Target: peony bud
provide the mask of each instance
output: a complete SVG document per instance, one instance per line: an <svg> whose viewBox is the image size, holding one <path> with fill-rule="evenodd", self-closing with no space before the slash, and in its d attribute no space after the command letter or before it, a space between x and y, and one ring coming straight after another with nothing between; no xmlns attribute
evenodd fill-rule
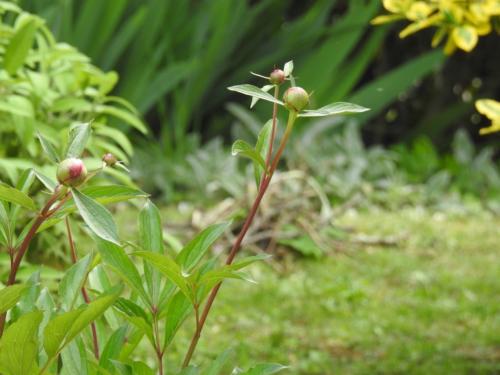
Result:
<svg viewBox="0 0 500 375"><path fill-rule="evenodd" d="M309 96L303 88L299 87L289 87L284 94L283 98L285 105L288 109L293 110L299 112L307 106L309 102Z"/></svg>
<svg viewBox="0 0 500 375"><path fill-rule="evenodd" d="M279 85L285 81L285 74L283 70L279 69L274 69L271 73L269 79L271 83L275 85Z"/></svg>
<svg viewBox="0 0 500 375"><path fill-rule="evenodd" d="M105 166L110 166L110 167L116 164L117 162L117 158L111 153L107 153L102 157L102 161L107 165Z"/></svg>
<svg viewBox="0 0 500 375"><path fill-rule="evenodd" d="M57 178L60 183L67 186L71 186L75 187L83 183L86 178L87 174L87 170L84 164L81 159L73 158L69 158L64 160L58 165L57 172Z"/></svg>

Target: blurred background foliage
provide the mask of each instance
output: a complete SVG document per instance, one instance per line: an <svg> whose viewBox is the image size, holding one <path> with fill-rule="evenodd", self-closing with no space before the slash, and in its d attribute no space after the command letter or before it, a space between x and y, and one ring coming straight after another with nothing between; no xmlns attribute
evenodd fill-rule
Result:
<svg viewBox="0 0 500 375"><path fill-rule="evenodd" d="M458 129L463 129L480 150L499 140L495 136L480 139L475 135L483 119L474 113L473 100L479 97L495 97L499 91L497 72L498 53L496 34L482 37L472 56L459 53L447 60L440 51L431 50L428 35L424 32L403 41L398 39L397 30L390 27L372 27L369 21L382 11L379 0L323 1L308 3L297 1L267 0L254 2L222 0L192 2L184 1L87 0L83 2L68 0L18 0L23 7L42 16L59 39L72 44L91 57L98 66L105 70L114 69L121 77L114 93L127 99L136 106L151 128L150 137L137 139L135 176L147 189L160 193L168 200L177 200L175 191L186 186L182 172L196 161L191 156L202 142L221 136L227 141L236 132L246 131L249 137L269 116L270 107L259 103L255 117L247 112L247 102L234 96L224 87L249 81L249 71L267 74L273 67L293 58L296 63L299 84L314 92L313 106L343 99L369 106L373 110L355 120L362 127L362 139L367 145L380 144L390 147L397 143L399 152L415 149L415 144L429 144L440 157L452 156L452 137ZM337 119L325 132L334 135L342 131ZM423 157L420 167L409 172L434 170ZM425 181L429 176L424 172L419 181ZM257 78L252 78L252 83L263 85ZM441 169L450 163L438 163ZM228 105L229 100L240 100Z"/></svg>

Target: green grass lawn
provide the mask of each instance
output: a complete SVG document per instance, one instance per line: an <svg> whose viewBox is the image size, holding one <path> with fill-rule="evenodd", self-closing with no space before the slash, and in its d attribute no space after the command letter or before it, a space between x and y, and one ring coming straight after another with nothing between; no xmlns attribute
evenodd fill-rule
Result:
<svg viewBox="0 0 500 375"><path fill-rule="evenodd" d="M239 282L227 282L222 289L194 360L200 363L231 346L236 350L236 363L244 367L257 361L276 362L290 365L290 374L500 374L500 259L499 218L484 212L453 214L431 214L421 209L408 209L395 212L372 211L361 214L347 214L338 220L338 226L355 228L357 233L381 236L406 233L400 246L349 246L349 250L331 253L319 260L296 259L281 275L265 264L255 266L251 271L259 285ZM186 343L193 324L189 321L171 357L183 355L182 345Z"/></svg>

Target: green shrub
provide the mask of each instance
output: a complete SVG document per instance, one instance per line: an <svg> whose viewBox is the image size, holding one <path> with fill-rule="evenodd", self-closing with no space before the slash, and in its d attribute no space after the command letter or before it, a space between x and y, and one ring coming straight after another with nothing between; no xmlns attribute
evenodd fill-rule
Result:
<svg viewBox="0 0 500 375"><path fill-rule="evenodd" d="M145 127L139 118L135 109L124 99L110 95L118 80L116 72L104 72L90 63L90 59L66 43L58 43L41 18L23 11L12 3L0 2L1 27L0 44L0 135L0 176L9 178L13 184L17 182L20 171L30 167L43 166L50 159L63 152L63 147L68 129L76 123L88 122L92 124L94 135L89 145L86 157L98 159L106 152L111 151L121 160L127 161L133 151L131 143L121 130L120 123L126 123L145 133ZM118 178L127 179L125 173L113 172ZM41 144L37 141L37 137L43 140Z"/></svg>

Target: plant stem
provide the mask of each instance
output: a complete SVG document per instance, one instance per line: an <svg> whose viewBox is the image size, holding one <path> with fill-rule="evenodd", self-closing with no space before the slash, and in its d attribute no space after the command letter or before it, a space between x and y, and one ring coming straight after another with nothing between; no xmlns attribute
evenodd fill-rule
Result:
<svg viewBox="0 0 500 375"><path fill-rule="evenodd" d="M263 173L267 173L268 171L272 156L273 146L275 138L277 121L277 116L278 104L274 101L273 106L272 126L268 152L266 158L266 169ZM278 100L279 92L279 86L275 84L274 98Z"/></svg>
<svg viewBox="0 0 500 375"><path fill-rule="evenodd" d="M158 361L158 365L159 375L164 375L163 362L164 351L162 351L160 340L159 330L158 323L158 311L156 307L153 307L152 311L153 315L153 324L155 340L155 350L157 357Z"/></svg>
<svg viewBox="0 0 500 375"><path fill-rule="evenodd" d="M269 174L265 175L260 185L258 193L247 217L233 245L226 261L226 265L231 265L239 250L242 242L253 221L263 197L269 185L280 159L286 145L294 124L297 117L297 112L290 111L287 127L285 131L278 150L270 166ZM211 308L221 286L223 282L219 282L212 290L208 298L201 315L198 321L196 330L193 336L187 353L184 360L183 365L184 368L188 366L198 342L203 328Z"/></svg>
<svg viewBox="0 0 500 375"><path fill-rule="evenodd" d="M73 263L76 263L78 260L75 245L73 238L68 216L66 216L65 221L68 238L70 248L71 256ZM99 344L97 334L96 326L94 320L91 323L91 328L93 340L94 354L96 359L99 360ZM91 303L89 296L85 287L85 282L84 282L81 289L81 292L84 300L87 305Z"/></svg>
<svg viewBox="0 0 500 375"><path fill-rule="evenodd" d="M56 201L59 194L56 187L54 192L37 216L26 236L15 252L15 256L11 266L9 276L6 285L9 286L15 283L18 270L21 262L29 246L37 231L44 221L50 217L56 210L49 211L52 206ZM5 325L6 317L6 311L0 317L0 337L2 337Z"/></svg>

